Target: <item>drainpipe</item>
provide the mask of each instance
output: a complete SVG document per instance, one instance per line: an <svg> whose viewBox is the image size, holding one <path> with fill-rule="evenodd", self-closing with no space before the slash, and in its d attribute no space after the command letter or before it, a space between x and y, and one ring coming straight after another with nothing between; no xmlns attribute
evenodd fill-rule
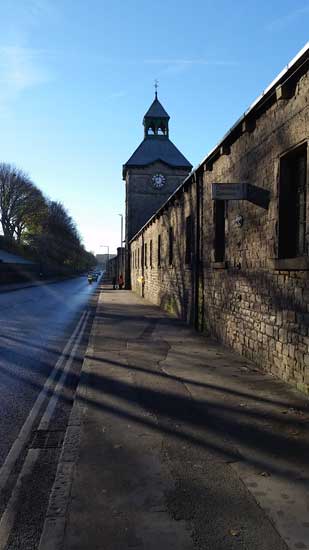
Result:
<svg viewBox="0 0 309 550"><path fill-rule="evenodd" d="M201 210L201 179L199 173L194 174L196 193L196 212L195 235L195 250L194 273L194 294L193 298L194 302L194 326L196 330L200 330L199 313L199 301L200 271L200 267L201 260L200 256L201 230L201 222L200 218Z"/></svg>
<svg viewBox="0 0 309 550"><path fill-rule="evenodd" d="M144 298L144 277L144 265L145 261L144 248L144 234L142 231L142 242L141 259L142 274L141 291L141 296Z"/></svg>

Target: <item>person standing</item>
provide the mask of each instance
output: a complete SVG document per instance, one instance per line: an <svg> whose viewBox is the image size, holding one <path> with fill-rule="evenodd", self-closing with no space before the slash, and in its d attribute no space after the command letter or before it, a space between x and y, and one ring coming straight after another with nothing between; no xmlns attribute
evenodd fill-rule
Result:
<svg viewBox="0 0 309 550"><path fill-rule="evenodd" d="M120 273L118 281L120 291L123 287L124 281L122 273Z"/></svg>
<svg viewBox="0 0 309 550"><path fill-rule="evenodd" d="M116 289L116 276L113 276L112 280L113 288L114 289Z"/></svg>

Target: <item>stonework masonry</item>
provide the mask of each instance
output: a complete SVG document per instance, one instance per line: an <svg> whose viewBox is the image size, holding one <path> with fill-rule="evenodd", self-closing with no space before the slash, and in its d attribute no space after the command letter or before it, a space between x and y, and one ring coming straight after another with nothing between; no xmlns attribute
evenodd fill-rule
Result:
<svg viewBox="0 0 309 550"><path fill-rule="evenodd" d="M172 167L160 161L156 161L150 165L141 167L135 167L127 170L126 177L126 234L130 240L136 233L147 221L163 204L183 181L188 174L188 170ZM166 183L163 188L159 190L154 188L152 184L152 176L157 173L162 174L165 178Z"/></svg>
<svg viewBox="0 0 309 550"><path fill-rule="evenodd" d="M308 254L309 232L309 179L308 174L309 98L308 48L302 57L255 103L253 107L214 150L184 182L180 189L170 197L168 203L155 214L136 235L130 245L132 290L154 303L210 334L263 368L289 382L304 392L309 393L309 269ZM299 150L306 161L305 188L298 194L297 212L302 212L299 232L304 231L305 245L302 254L284 256L279 244L281 232L292 223L289 215L283 216L283 170L282 158ZM217 211L218 204L211 197L211 183L248 182L267 193L267 205L242 200L224 201L223 232L216 233ZM222 246L218 251L218 237Z"/></svg>
<svg viewBox="0 0 309 550"><path fill-rule="evenodd" d="M169 139L169 121L170 117L158 99L156 91L154 100L143 118L144 138L133 154L123 166L123 176L126 186L126 261L125 274L126 288L130 288L131 284L130 277L130 263L129 242L132 238L144 225L147 221L169 198L181 184L184 179L191 171L192 165Z"/></svg>

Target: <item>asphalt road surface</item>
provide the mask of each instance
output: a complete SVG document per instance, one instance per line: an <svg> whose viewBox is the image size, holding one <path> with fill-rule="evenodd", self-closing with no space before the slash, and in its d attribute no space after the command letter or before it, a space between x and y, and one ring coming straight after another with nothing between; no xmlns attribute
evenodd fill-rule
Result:
<svg viewBox="0 0 309 550"><path fill-rule="evenodd" d="M17 548L32 549L37 547L60 450L75 392L92 321L96 295L97 283L89 285L85 276L62 282L17 290L13 292L0 292L0 496L0 550Z"/></svg>

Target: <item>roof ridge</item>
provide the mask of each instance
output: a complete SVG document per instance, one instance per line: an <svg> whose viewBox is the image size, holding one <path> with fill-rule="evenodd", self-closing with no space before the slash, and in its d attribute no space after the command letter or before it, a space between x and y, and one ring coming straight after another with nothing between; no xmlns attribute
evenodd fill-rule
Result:
<svg viewBox="0 0 309 550"><path fill-rule="evenodd" d="M171 166L185 168L191 171L192 165L179 150L169 138L161 139L149 139L145 138L140 144L128 160L123 166L123 171L124 175L128 166L146 166L154 162L159 160Z"/></svg>
<svg viewBox="0 0 309 550"><path fill-rule="evenodd" d="M170 117L164 108L159 100L156 96L148 110L144 116L144 120L146 118L166 118L170 119Z"/></svg>

